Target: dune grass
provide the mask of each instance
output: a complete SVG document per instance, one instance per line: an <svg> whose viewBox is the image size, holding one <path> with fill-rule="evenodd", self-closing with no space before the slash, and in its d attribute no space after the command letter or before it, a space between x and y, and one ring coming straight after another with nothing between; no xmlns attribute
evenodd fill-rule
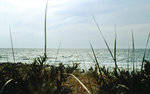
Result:
<svg viewBox="0 0 150 94"><path fill-rule="evenodd" d="M129 70L130 66L129 68L130 64L129 66L130 58L130 47L129 46L128 51L127 64L127 68L128 72Z"/></svg>
<svg viewBox="0 0 150 94"><path fill-rule="evenodd" d="M148 44L149 43L150 33L149 33L146 44L144 51L142 62L141 71L143 70L143 65L145 57Z"/></svg>
<svg viewBox="0 0 150 94"><path fill-rule="evenodd" d="M114 48L114 56L113 54L104 36L96 20L94 16L93 15L93 19L100 33L100 34L102 37L104 41L109 52L115 64L115 69L117 72L117 68L120 72L120 68L119 70L116 59L116 51L117 53L116 48L116 41L117 37L116 32L116 25L115 28L115 35Z"/></svg>
<svg viewBox="0 0 150 94"><path fill-rule="evenodd" d="M45 41L44 50L45 48L44 52L44 56L47 57L47 10L48 4L48 0L47 1L45 9L45 13L44 26L44 33Z"/></svg>
<svg viewBox="0 0 150 94"><path fill-rule="evenodd" d="M76 79L82 86L87 92L88 94L92 94L87 88L76 76L72 74L69 74Z"/></svg>
<svg viewBox="0 0 150 94"><path fill-rule="evenodd" d="M0 88L1 94L6 94L3 92L18 92L15 94L68 94L75 94L77 88L79 89L78 93L91 94L119 94L123 93L124 94L142 94L140 93L148 94L150 85L150 81L149 83L150 78L149 73L150 75L150 63L147 62L144 66L143 71L138 71L135 73L128 73L128 71L122 71L116 76L113 71L109 71L104 67L99 67L102 69L99 71L103 72L102 77L99 73L96 68L93 70L86 71L86 73L80 73L82 72L77 69L79 64L75 64L71 66L66 66L61 63L57 66L51 65L47 65L41 68L39 64L38 63L34 64L10 63L0 64ZM76 81L78 81L78 83L74 82L73 78ZM94 91L96 93L91 93ZM89 83L90 80L90 85Z"/></svg>
<svg viewBox="0 0 150 94"><path fill-rule="evenodd" d="M44 65L47 59L47 10L48 4L48 0L47 1L45 8L45 12L44 25L44 56L42 56L35 58L33 62L34 62L35 65L37 63L40 64L41 69Z"/></svg>
<svg viewBox="0 0 150 94"><path fill-rule="evenodd" d="M13 41L11 32L11 28L9 24L9 30L10 36L11 46L13 58L14 64L15 62L15 57L13 45Z"/></svg>
<svg viewBox="0 0 150 94"><path fill-rule="evenodd" d="M133 29L131 29L132 37L132 58L133 68L133 72L135 72L135 64L134 63L135 51L134 38Z"/></svg>
<svg viewBox="0 0 150 94"><path fill-rule="evenodd" d="M101 76L102 78L102 74L101 69L99 65L99 63L96 56L94 49L91 43L90 44L90 45L94 58L98 69Z"/></svg>
<svg viewBox="0 0 150 94"><path fill-rule="evenodd" d="M61 44L61 42L60 40L59 44L56 55L55 62L56 64L56 60L58 59L58 56Z"/></svg>

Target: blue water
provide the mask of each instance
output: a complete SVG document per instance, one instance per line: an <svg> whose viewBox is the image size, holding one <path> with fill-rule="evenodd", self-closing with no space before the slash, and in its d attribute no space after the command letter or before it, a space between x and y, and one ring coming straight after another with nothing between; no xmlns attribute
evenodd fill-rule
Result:
<svg viewBox="0 0 150 94"><path fill-rule="evenodd" d="M59 49L59 51L58 53L58 49L47 49L47 53L48 59L46 63L49 64L56 64L60 63L60 62L65 64L80 63L80 67L83 68L95 67L94 66L95 64L93 58L94 60L93 54L91 50L92 49ZM14 49L15 54L15 58L16 62L31 63L33 62L34 58L39 57L37 56L42 56L44 51L43 49L23 48L18 48ZM104 66L105 65L107 67L114 67L114 63L112 58L110 54L107 49L95 49L95 52L100 66ZM128 61L131 69L132 67L132 61L131 63L132 55L132 50L129 51L129 57L128 54L128 49L118 49L117 52L117 63L119 67L123 68L127 68L127 63ZM7 48L0 48L0 62L13 62L13 57L11 49ZM136 49L135 52L134 60L135 62L135 66L138 68L140 68L143 56L144 50L145 49ZM146 59L149 60L150 60L150 49L146 51ZM57 56L57 60L56 58Z"/></svg>

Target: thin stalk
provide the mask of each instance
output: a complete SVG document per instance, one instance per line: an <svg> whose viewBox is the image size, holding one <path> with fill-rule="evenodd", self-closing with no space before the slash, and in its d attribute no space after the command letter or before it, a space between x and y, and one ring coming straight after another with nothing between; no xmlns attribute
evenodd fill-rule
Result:
<svg viewBox="0 0 150 94"><path fill-rule="evenodd" d="M72 74L69 74L76 79L82 86L87 92L88 94L92 94L91 93L87 88L76 76Z"/></svg>
<svg viewBox="0 0 150 94"><path fill-rule="evenodd" d="M98 62L95 52L91 43L90 44L91 48L94 56L94 58L96 62L96 64L98 68L99 72L101 76L102 79L102 74L101 69Z"/></svg>
<svg viewBox="0 0 150 94"><path fill-rule="evenodd" d="M59 46L57 50L55 61L55 63L58 57L59 52L61 44L61 42L60 40Z"/></svg>
<svg viewBox="0 0 150 94"><path fill-rule="evenodd" d="M115 57L113 55L112 51L111 51L109 46L104 36L103 35L103 34L96 20L94 16L93 15L93 19L101 35L105 43L110 54L115 63L116 66L119 71L120 71L120 70L117 65L116 62ZM115 45L116 45L116 44L115 43Z"/></svg>
<svg viewBox="0 0 150 94"><path fill-rule="evenodd" d="M12 38L11 29L10 25L9 24L9 29L10 37L11 45L13 57L14 64L15 62L15 57L14 53L13 42Z"/></svg>
<svg viewBox="0 0 150 94"><path fill-rule="evenodd" d="M93 15L93 19L101 35L109 51L111 56L113 59L114 61L114 57L111 51L105 38L103 35L103 34L96 20L94 16Z"/></svg>
<svg viewBox="0 0 150 94"><path fill-rule="evenodd" d="M117 68L117 64L116 57L116 43L117 37L116 28L116 24L115 26L115 35L114 48L114 56L115 68Z"/></svg>
<svg viewBox="0 0 150 94"><path fill-rule="evenodd" d="M102 72L101 72L99 64L94 50L92 44L90 42L90 46L92 50L96 63L97 66L99 70L99 72L102 78Z"/></svg>
<svg viewBox="0 0 150 94"><path fill-rule="evenodd" d="M135 71L134 58L135 54L135 50L134 39L133 29L131 30L132 34L132 58L133 68L133 72L135 72Z"/></svg>
<svg viewBox="0 0 150 94"><path fill-rule="evenodd" d="M143 57L141 69L142 72L143 68L143 65L146 53L146 51L148 44L150 36L150 33L149 33L146 44Z"/></svg>
<svg viewBox="0 0 150 94"><path fill-rule="evenodd" d="M0 91L0 94L4 94L4 91L7 86L8 85L13 81L15 80L11 79L7 81L3 86Z"/></svg>
<svg viewBox="0 0 150 94"><path fill-rule="evenodd" d="M47 34L46 29L47 23L46 25L47 19L47 12L48 0L47 1L45 10L45 14L44 27L44 32L45 42L44 49L45 47L44 56L47 57L47 35L46 37Z"/></svg>
<svg viewBox="0 0 150 94"><path fill-rule="evenodd" d="M130 58L129 60L130 54L129 50L130 52L130 46L128 49L128 56L127 65L127 69L129 72L129 62Z"/></svg>
<svg viewBox="0 0 150 94"><path fill-rule="evenodd" d="M136 64L136 72L137 70L137 62L135 62Z"/></svg>

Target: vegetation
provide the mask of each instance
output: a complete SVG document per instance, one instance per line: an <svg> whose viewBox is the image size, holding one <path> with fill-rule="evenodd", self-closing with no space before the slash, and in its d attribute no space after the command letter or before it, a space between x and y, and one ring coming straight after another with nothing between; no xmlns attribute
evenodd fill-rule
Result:
<svg viewBox="0 0 150 94"><path fill-rule="evenodd" d="M58 94L66 94L71 92L71 87L65 84L69 76L68 74L70 74L77 68L78 64L73 64L73 66L66 66L66 67L62 64L60 62L59 66L47 65L41 65L41 62L40 62L36 60L33 64L12 63L2 63L0 66L0 82L1 94L12 94L12 92L14 92L13 94L49 94L53 93Z"/></svg>
<svg viewBox="0 0 150 94"><path fill-rule="evenodd" d="M146 60L144 60L145 63L142 71L130 72L126 70L122 70L119 74L117 71L117 76L114 68L114 71L110 71L104 67L99 67L95 66L95 69L90 69L84 73L80 70L78 68L78 64L75 64L75 63L71 66L66 66L61 63L57 66L51 65L42 65L40 60L43 60L41 59L36 59L32 64L14 63L1 63L0 66L0 94L13 94L25 94L76 94L80 93L91 94L141 94L148 94L150 86L150 63Z"/></svg>

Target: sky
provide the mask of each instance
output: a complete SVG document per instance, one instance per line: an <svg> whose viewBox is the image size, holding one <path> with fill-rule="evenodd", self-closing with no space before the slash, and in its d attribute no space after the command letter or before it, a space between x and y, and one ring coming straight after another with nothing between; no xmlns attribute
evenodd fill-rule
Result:
<svg viewBox="0 0 150 94"><path fill-rule="evenodd" d="M131 29L133 29L135 44L135 48L144 48L146 43L147 38L150 31L150 0L48 0L47 21L47 44L48 48L58 48L60 41L61 43L61 48L89 48L89 41L91 42L94 48L107 48L93 20L92 15L94 15L100 27L102 32L108 43L111 48L114 44L115 26L116 24L117 38L117 48L127 48L132 47L132 40ZM44 17L45 7L47 0L0 0L0 48L11 48L9 34L9 23L11 27L14 48L44 48Z"/></svg>

